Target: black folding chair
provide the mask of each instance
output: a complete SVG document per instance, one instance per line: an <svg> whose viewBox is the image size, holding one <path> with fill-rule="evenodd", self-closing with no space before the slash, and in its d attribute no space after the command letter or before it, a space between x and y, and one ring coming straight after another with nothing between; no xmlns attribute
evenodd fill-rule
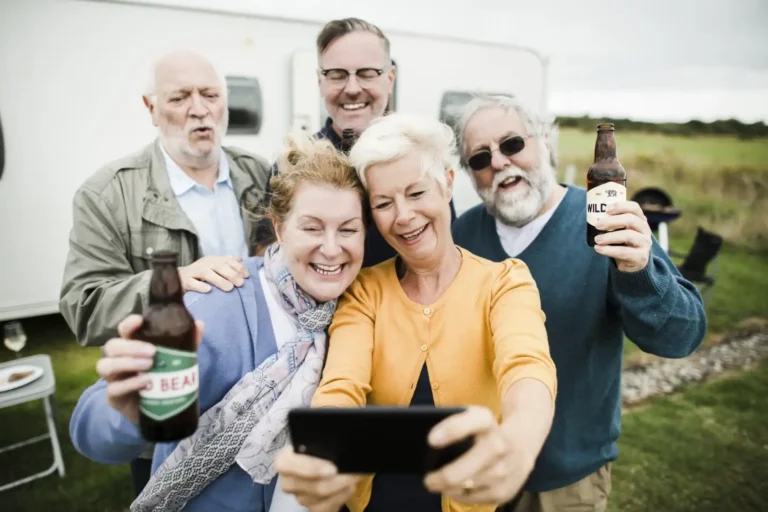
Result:
<svg viewBox="0 0 768 512"><path fill-rule="evenodd" d="M687 256L670 250L669 255L684 258L683 263L677 267L682 275L688 280L699 286L706 306L711 290L715 283L717 270L717 257L723 243L723 238L718 235L699 227L693 244Z"/></svg>

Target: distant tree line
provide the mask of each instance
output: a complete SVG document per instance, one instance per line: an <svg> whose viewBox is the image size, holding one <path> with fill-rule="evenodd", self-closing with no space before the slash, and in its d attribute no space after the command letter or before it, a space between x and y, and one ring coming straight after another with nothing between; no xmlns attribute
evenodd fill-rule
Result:
<svg viewBox="0 0 768 512"><path fill-rule="evenodd" d="M735 136L743 139L764 138L768 137L768 126L764 121L748 124L735 119L719 120L707 123L699 120L692 120L685 123L672 123L668 122L660 123L647 122L621 118L594 118L587 116L576 117L566 116L557 116L556 121L560 128L575 128L587 131L594 131L597 125L602 122L611 122L615 124L617 130L626 131L638 131L671 135L691 136L704 135L726 135Z"/></svg>

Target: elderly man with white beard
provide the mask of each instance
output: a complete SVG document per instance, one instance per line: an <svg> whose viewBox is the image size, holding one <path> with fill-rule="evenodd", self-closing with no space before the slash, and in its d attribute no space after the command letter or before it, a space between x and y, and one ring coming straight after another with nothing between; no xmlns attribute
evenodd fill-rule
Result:
<svg viewBox="0 0 768 512"><path fill-rule="evenodd" d="M174 51L160 57L152 66L143 99L153 125L158 128L158 138L137 152L109 163L85 181L77 191L73 201L73 224L60 298L60 312L83 346L100 346L117 334L116 326L128 315L141 312L147 307L152 253L168 250L178 253L183 289L207 293L213 286L227 291L243 285L248 272L241 260L249 255L250 220L241 213L242 209L257 211L263 200L269 173L266 161L241 149L221 146L228 124L227 88L224 79L209 61L199 55L185 51ZM152 450L132 463L135 491L140 492L149 477Z"/></svg>
<svg viewBox="0 0 768 512"><path fill-rule="evenodd" d="M553 163L554 129L516 99L500 96L480 96L468 103L458 124L460 157L484 203L464 213L452 226L455 243L488 260L499 261L512 257L527 263L540 292L552 357L556 365L559 387L552 429L523 492L505 508L517 512L547 512L560 510L605 511L611 488L610 464L619 457L616 442L620 433L621 407L620 394L623 346L625 335L646 352L668 358L686 357L700 345L706 330L706 318L700 294L692 283L685 280L655 240L640 208L634 201L615 204L599 229L610 232L597 237L594 249L586 245L586 191L582 188L557 184Z"/></svg>

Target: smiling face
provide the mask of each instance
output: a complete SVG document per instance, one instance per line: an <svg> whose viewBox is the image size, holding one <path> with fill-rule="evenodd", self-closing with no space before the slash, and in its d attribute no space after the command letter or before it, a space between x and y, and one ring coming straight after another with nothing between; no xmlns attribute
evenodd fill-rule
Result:
<svg viewBox="0 0 768 512"><path fill-rule="evenodd" d="M319 58L320 68L324 70L352 70L347 79L336 78L332 73L319 77L319 85L326 109L333 122L334 127L339 134L345 129L351 129L359 135L375 118L383 115L393 88L396 71L392 66L383 41L375 34L363 31L355 31L338 38L331 43ZM353 73L358 70L367 70L361 72L361 77ZM383 70L381 76L374 70Z"/></svg>
<svg viewBox="0 0 768 512"><path fill-rule="evenodd" d="M300 288L320 303L338 298L356 277L362 265L364 249L365 233L361 198L356 190L342 189L326 184L303 183L296 189L292 201L293 207L283 223L275 225L275 230L291 274Z"/></svg>
<svg viewBox="0 0 768 512"><path fill-rule="evenodd" d="M384 238L396 251L407 266L425 267L440 260L453 245L450 229L451 219L449 206L453 181L453 170L445 171L447 186L441 186L432 174L423 172L421 166L421 154L412 153L392 161L372 165L366 172L367 184L373 218L378 229Z"/></svg>
<svg viewBox="0 0 768 512"><path fill-rule="evenodd" d="M522 226L534 219L542 210L556 185L555 173L550 162L548 150L542 137L530 133L518 112L500 107L488 107L478 111L467 123L464 134L465 152L468 158L482 151L491 151L492 157L489 165L483 169L470 171L472 180L476 190L491 213L505 224L516 226ZM499 148L499 144L506 139L518 135L524 137L525 147L520 151L512 155L505 155Z"/></svg>

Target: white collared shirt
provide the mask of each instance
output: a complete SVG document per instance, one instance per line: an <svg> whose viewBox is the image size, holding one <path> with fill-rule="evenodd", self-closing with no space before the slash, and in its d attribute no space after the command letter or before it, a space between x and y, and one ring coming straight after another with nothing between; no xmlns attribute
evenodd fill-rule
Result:
<svg viewBox="0 0 768 512"><path fill-rule="evenodd" d="M192 223L197 233L203 256L238 256L244 258L248 256L248 248L239 205L232 182L227 158L222 149L219 160L218 176L213 191L196 182L177 165L161 145L171 187L182 209Z"/></svg>

